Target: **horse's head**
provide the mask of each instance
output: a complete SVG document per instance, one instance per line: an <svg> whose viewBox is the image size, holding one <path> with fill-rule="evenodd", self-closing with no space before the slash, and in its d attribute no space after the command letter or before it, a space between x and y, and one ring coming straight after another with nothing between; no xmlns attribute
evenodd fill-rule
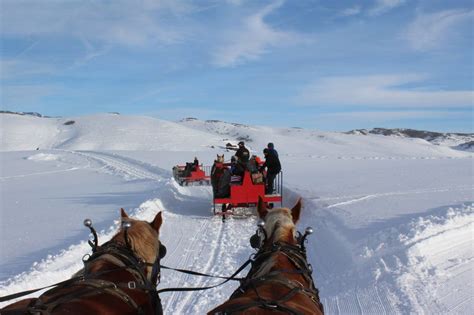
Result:
<svg viewBox="0 0 474 315"><path fill-rule="evenodd" d="M215 162L220 163L224 163L225 159L224 161L224 154L221 155L217 154L217 158L216 158Z"/></svg>
<svg viewBox="0 0 474 315"><path fill-rule="evenodd" d="M275 312L289 314L325 314L319 298L319 292L315 286L312 276L312 266L308 263L304 244L306 236L311 233L308 228L304 235L298 234L298 241L295 225L300 218L301 208L301 199L298 200L292 209L284 208L268 209L260 196L257 209L259 217L263 221L258 224L259 228L250 240L251 246L258 250L249 260L246 264L251 263L250 271L231 296L226 302L208 312L208 315L239 313L244 314L267 314Z"/></svg>
<svg viewBox="0 0 474 315"><path fill-rule="evenodd" d="M159 260L166 254L166 248L161 243L159 239L159 231L162 224L162 211L157 214L152 222L141 221L130 218L127 214L124 209L121 209L121 227L119 231L111 240L125 245L133 252L136 257L147 265L146 272L146 278L156 284L159 268Z"/></svg>
<svg viewBox="0 0 474 315"><path fill-rule="evenodd" d="M300 197L292 209L282 208L268 209L265 203L260 196L257 209L259 217L264 221L264 228L266 236L263 246L277 242L285 242L291 244L296 244L296 223L299 221L302 205Z"/></svg>

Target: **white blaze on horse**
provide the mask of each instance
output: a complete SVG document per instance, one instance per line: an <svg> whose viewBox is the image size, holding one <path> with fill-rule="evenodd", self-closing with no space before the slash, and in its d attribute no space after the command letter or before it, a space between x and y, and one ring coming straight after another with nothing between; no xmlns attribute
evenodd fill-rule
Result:
<svg viewBox="0 0 474 315"><path fill-rule="evenodd" d="M325 314L319 299L319 292L316 288L312 276L312 269L307 260L304 244L306 237L311 231L310 229L303 235L297 233L295 224L299 221L302 205L300 199L291 210L286 208L267 209L263 200L259 197L258 214L264 223L259 224L260 229L251 239L252 246L258 249L250 271L238 288L225 303L211 310L208 314L302 314L310 314L314 315Z"/></svg>

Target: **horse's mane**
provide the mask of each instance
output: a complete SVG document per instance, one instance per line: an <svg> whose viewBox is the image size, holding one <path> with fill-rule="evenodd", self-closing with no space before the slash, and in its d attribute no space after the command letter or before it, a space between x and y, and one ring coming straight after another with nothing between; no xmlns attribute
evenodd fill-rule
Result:
<svg viewBox="0 0 474 315"><path fill-rule="evenodd" d="M296 227L293 221L290 209L286 208L276 208L278 209L269 210L265 218L265 225L264 227L268 237L269 237L269 242L274 243L272 242L283 241L292 244L297 241L295 239L296 231Z"/></svg>

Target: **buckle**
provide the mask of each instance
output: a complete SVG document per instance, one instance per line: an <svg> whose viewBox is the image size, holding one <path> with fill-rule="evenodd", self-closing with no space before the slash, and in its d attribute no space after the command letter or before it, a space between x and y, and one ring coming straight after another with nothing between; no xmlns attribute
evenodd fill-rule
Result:
<svg viewBox="0 0 474 315"><path fill-rule="evenodd" d="M89 254L85 254L82 258L83 263L89 262L88 261L91 257L91 255Z"/></svg>
<svg viewBox="0 0 474 315"><path fill-rule="evenodd" d="M128 284L128 288L131 289L136 289L136 282L134 281L129 281Z"/></svg>

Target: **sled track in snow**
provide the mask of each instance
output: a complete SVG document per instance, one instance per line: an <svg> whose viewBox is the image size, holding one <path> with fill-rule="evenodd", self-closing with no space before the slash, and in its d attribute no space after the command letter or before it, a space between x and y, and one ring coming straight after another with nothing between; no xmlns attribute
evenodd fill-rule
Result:
<svg viewBox="0 0 474 315"><path fill-rule="evenodd" d="M342 237L340 230L341 226L332 224L333 215L327 207L322 207L317 203L319 199L306 198L305 208L319 209L322 213L320 218L308 223L316 230L315 235L308 246L314 246L315 250L309 255L310 261L313 265L316 284L320 290L320 297L325 309L326 314L396 314L401 312L394 297L394 292L398 292L392 283L383 280L370 282L362 279L352 283L345 283L345 278L357 277L353 274L358 274L361 267L354 258L357 253L357 248L352 248L349 241ZM332 241L331 245L327 246L328 239ZM367 271L372 273L372 268ZM337 289L333 288L336 283Z"/></svg>
<svg viewBox="0 0 474 315"><path fill-rule="evenodd" d="M204 235L207 230L209 226L210 222L209 220L204 220L196 231L191 238L192 242L188 244L184 252L188 252L183 258L179 260L180 262L177 266L173 266L181 269L187 269L191 267L194 259L202 254L203 250L202 246L197 250L195 250L199 243L198 241L200 235ZM162 297L163 307L164 313L175 313L176 311L173 307L180 304L179 298L183 295L188 293L176 292L167 293ZM171 272L170 274L176 275L175 276L172 284L167 284L174 287L183 287L189 284L189 283L193 276L183 273Z"/></svg>
<svg viewBox="0 0 474 315"><path fill-rule="evenodd" d="M81 155L87 158L92 159L104 164L103 168L110 171L115 174L119 174L125 177L126 179L151 180L162 182L167 175L164 170L146 163L114 154L92 151L69 151Z"/></svg>
<svg viewBox="0 0 474 315"><path fill-rule="evenodd" d="M182 215L172 216L168 219L170 226L168 232L173 231L175 238L167 244L172 249L164 263L172 267L190 269L206 273L222 275L230 275L245 261L251 251L244 235L251 235L254 225L254 220L229 220L223 225L218 217L199 218L183 227L179 226ZM324 286L320 287L322 300L328 314L392 314L401 312L407 307L404 295L394 283L395 278L390 281L350 286L339 292L334 292L329 296L324 294ZM106 152L74 151L75 153L103 164L102 169L115 175L121 176L128 180L150 180L158 182L162 188L170 182L170 174L162 169L139 161ZM219 288L206 291L190 292L174 292L163 294L162 299L165 314L200 314L227 300L237 284L231 282ZM345 196L330 198L308 198L315 208L326 209L355 203L370 199L401 195L444 192L454 190L472 190L471 186L413 190L363 195ZM221 281L216 279L194 276L167 271L166 272L160 287L200 287L212 285ZM444 310L452 312L465 309L473 297L461 296L453 303L444 306ZM315 203L326 200L335 203L322 208ZM448 249L443 248L430 256L435 260ZM330 280L340 281L339 277L329 272L324 276ZM312 264L329 264L321 255ZM468 272L464 266L456 275L460 277ZM330 228L326 230L322 229L318 233L335 233ZM429 302L422 298L419 302L422 306ZM463 248L469 245L465 242L456 245ZM181 194L180 198L187 199L191 197ZM413 246L400 249L403 253ZM385 264L383 258L377 266ZM426 280L425 285L429 286L430 282ZM356 263L351 269L357 269ZM315 279L318 283L318 274ZM241 253L246 253L246 258ZM421 243L426 242L422 238Z"/></svg>
<svg viewBox="0 0 474 315"><path fill-rule="evenodd" d="M173 263L171 267L196 270L205 273L212 273L224 275L230 275L242 262L233 260L234 249L243 249L238 246L225 246L229 239L235 239L235 231L226 234L226 226L232 223L230 221L223 224L218 217L202 218L199 227L189 236L189 230L178 229L180 236L167 246L172 250L165 259ZM154 180L164 185L170 180L170 176L164 170L142 162L110 153L90 151L72 151L72 153L78 154L103 164L103 169L115 175L122 176L130 180ZM209 308L200 300L201 292L173 292L163 294L162 299L164 314L189 314L200 313ZM162 279L161 287L198 287L211 285L218 282L218 279L200 277L169 271L163 271L167 276ZM180 218L170 217L168 222L175 224L179 227L179 222L172 222ZM201 302L201 308L197 311L194 306ZM181 252L186 253L181 257L176 256ZM175 229L174 236L179 233ZM221 255L225 247L225 255Z"/></svg>
<svg viewBox="0 0 474 315"><path fill-rule="evenodd" d="M173 257L178 251L169 254L168 260L176 262L173 267L196 270L202 272L223 275L229 275L238 268L243 261L235 256L239 250L249 251L248 244L244 241L227 246L228 241L242 240L241 234L246 232L241 220L230 220L223 225L218 218L206 218L191 236L188 231L182 231L182 234L171 247L184 246L184 241L188 240L183 257ZM336 296L322 299L330 314L363 314L369 309L369 313L386 314L396 312L391 305L390 296L391 292L390 288L382 286L375 286L363 288L354 288ZM235 284L231 283L218 289L201 292L175 292L164 294L162 298L164 313L169 314L194 314L201 313L213 307L207 303L219 304L225 301L233 290ZM99 152L81 151L76 153L100 162L105 170L132 180L152 180L164 183L167 176L163 170L138 161L113 154ZM216 279L167 272L168 277L164 277L161 287L199 287L211 285L220 281ZM339 203L337 205L356 202L367 199L378 197L378 196L358 196L352 200ZM410 193L421 193L425 191L409 192ZM405 193L407 192L396 192L395 194ZM394 193L380 195L390 195Z"/></svg>
<svg viewBox="0 0 474 315"><path fill-rule="evenodd" d="M337 197L325 198L311 197L311 199L317 201L321 201L342 200L347 199L347 200L328 205L326 208L333 208L356 203L367 200L378 198L388 197L392 196L413 195L423 194L438 193L450 192L455 191L473 191L474 187L459 186L459 187L440 188L426 189L415 190L401 191L388 192L384 193L379 193L364 195L343 196Z"/></svg>
<svg viewBox="0 0 474 315"><path fill-rule="evenodd" d="M219 266L220 262L217 258L221 248L224 232L224 224L214 225L218 222L213 222L215 220L207 220L205 227L199 235L209 235L217 241L212 243L212 239L206 238L202 242L198 252L194 255L188 255L187 259L201 257L204 255L208 256L204 264L200 262L199 272L210 273L213 265L218 264ZM187 292L183 293L174 293L172 296L180 302L174 305L176 306L172 313L175 314L192 314L190 310L199 298L199 292ZM210 281L217 281L216 279L210 280L204 277L199 277L186 275L184 284L187 286L198 287L207 286ZM209 224L212 222L212 233L209 233ZM210 248L205 245L211 244ZM187 267L193 267L188 265Z"/></svg>

